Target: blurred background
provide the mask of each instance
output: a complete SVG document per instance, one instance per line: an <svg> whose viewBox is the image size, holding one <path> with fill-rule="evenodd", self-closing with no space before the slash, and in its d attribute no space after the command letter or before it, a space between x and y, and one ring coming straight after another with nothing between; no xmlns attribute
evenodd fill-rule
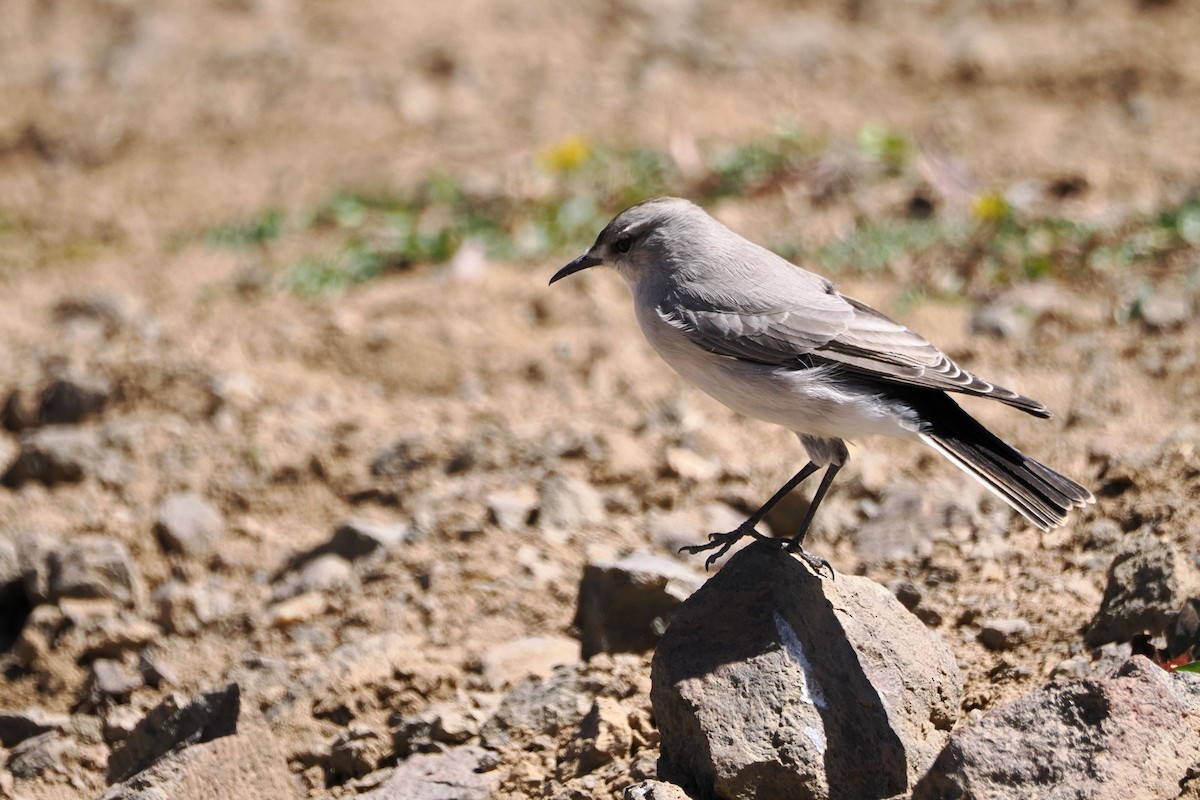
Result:
<svg viewBox="0 0 1200 800"><path fill-rule="evenodd" d="M942 1L468 0L458 3L292 0L191 0L182 3L5 1L0 11L0 574L3 705L60 714L52 758L13 757L22 739L0 737L0 796L72 797L104 790L106 758L165 694L234 682L275 732L271 746L299 797L366 792L413 752L464 742L488 747L492 790L504 797L602 795L654 772L646 653L580 660L576 610L582 569L645 549L662 558L755 507L800 464L791 435L742 419L682 386L643 343L617 277L590 273L547 290L545 281L624 206L658 193L688 196L732 227L913 326L974 371L1046 402L1057 416L1045 423L984 405L970 409L1014 443L1095 489L1102 502L1063 530L1039 535L934 457L892 442L859 448L814 529L816 549L838 568L884 581L953 646L968 682L964 714L1021 692L1071 660L1111 658L1079 636L1100 607L1107 565L1131 532L1193 550L1200 399L1193 314L1200 285L1200 6L1180 0L1042 0ZM598 694L620 699L630 735L605 757L580 760L578 718L522 738L480 734L505 691L558 663L572 664L584 711ZM1016 616L1030 624L1021 647L999 653L979 642L979 619ZM806 507L801 493L769 522L786 533ZM375 545L347 545L346 521ZM330 664L372 664L350 680Z"/></svg>

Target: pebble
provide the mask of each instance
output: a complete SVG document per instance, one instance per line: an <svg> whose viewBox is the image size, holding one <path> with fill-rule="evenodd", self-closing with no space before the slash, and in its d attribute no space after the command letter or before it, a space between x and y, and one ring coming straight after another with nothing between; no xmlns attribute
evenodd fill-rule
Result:
<svg viewBox="0 0 1200 800"><path fill-rule="evenodd" d="M63 598L107 598L123 605L133 605L139 598L141 591L140 575L124 543L112 537L99 534L83 534L59 543L48 543L44 536L22 541L29 546L23 558L27 565L26 590L32 602L54 603Z"/></svg>
<svg viewBox="0 0 1200 800"><path fill-rule="evenodd" d="M92 665L91 688L96 699L109 698L124 700L135 690L145 684L142 674L126 667L122 662L112 659L95 659Z"/></svg>
<svg viewBox="0 0 1200 800"><path fill-rule="evenodd" d="M570 530L581 526L600 523L605 518L602 498L598 492L586 482L566 476L554 476L543 482L540 491L540 507L539 524L543 529Z"/></svg>
<svg viewBox="0 0 1200 800"><path fill-rule="evenodd" d="M323 594L316 592L307 592L277 603L268 610L266 622L268 626L276 628L287 627L307 621L323 613L327 607L327 600Z"/></svg>
<svg viewBox="0 0 1200 800"><path fill-rule="evenodd" d="M665 464L667 474L689 481L697 483L709 483L716 479L721 473L721 467L716 461L705 457L689 449L676 447L667 449L665 456Z"/></svg>
<svg viewBox="0 0 1200 800"><path fill-rule="evenodd" d="M490 493L485 500L490 520L501 528L508 531L520 531L528 526L537 508L538 500L536 493L530 487L521 487L516 489Z"/></svg>
<svg viewBox="0 0 1200 800"><path fill-rule="evenodd" d="M315 551L313 555L332 553L351 561L385 551L397 546L408 540L413 534L411 526L404 523L379 523L358 519L352 519L344 522L336 528L327 544Z"/></svg>
<svg viewBox="0 0 1200 800"><path fill-rule="evenodd" d="M1166 330L1180 326L1191 317L1191 296L1183 291L1175 291L1157 291L1139 303L1138 310L1141 318L1147 327L1155 331Z"/></svg>
<svg viewBox="0 0 1200 800"><path fill-rule="evenodd" d="M1001 651L1010 650L1022 644L1031 638L1033 634L1033 629L1029 622L1020 618L1004 618L1000 619L987 619L980 622L979 640L984 646L992 650Z"/></svg>
<svg viewBox="0 0 1200 800"><path fill-rule="evenodd" d="M0 478L0 484L15 488L30 481L51 486L61 483L73 483L81 481L86 474L97 474L103 470L103 456L97 433L93 430L69 427L51 427L31 431L22 436L20 452Z"/></svg>
<svg viewBox="0 0 1200 800"><path fill-rule="evenodd" d="M191 556L201 555L212 551L225 532L225 520L219 509L198 493L189 491L170 494L159 504L155 532L165 551L176 552Z"/></svg>
<svg viewBox="0 0 1200 800"><path fill-rule="evenodd" d="M106 740L111 744L115 744L125 741L135 728L142 718L142 713L130 705L117 705L107 710L104 716L103 727L103 733Z"/></svg>
<svg viewBox="0 0 1200 800"><path fill-rule="evenodd" d="M194 585L175 580L168 581L156 590L152 599L157 611L157 621L167 632L184 635L191 634L216 621L232 614L235 609L233 597L220 579L214 578L203 584Z"/></svg>
<svg viewBox="0 0 1200 800"><path fill-rule="evenodd" d="M26 739L15 746L8 755L7 768L16 778L29 779L37 778L47 772L61 768L71 752L77 749L74 740L56 731L48 731Z"/></svg>
<svg viewBox="0 0 1200 800"><path fill-rule="evenodd" d="M580 645L577 640L563 636L534 636L519 638L493 646L479 657L480 670L488 687L498 689L509 687L528 677L549 675L557 665L576 663L580 657Z"/></svg>
<svg viewBox="0 0 1200 800"><path fill-rule="evenodd" d="M39 399L38 418L44 424L53 425L76 424L91 416L101 414L109 401L111 393L111 386L106 380L96 377L79 377L72 379L62 378L52 381L42 391Z"/></svg>
<svg viewBox="0 0 1200 800"><path fill-rule="evenodd" d="M6 748L11 748L31 737L51 731L64 731L70 722L70 717L64 714L54 714L39 708L32 708L23 710L0 710L0 745Z"/></svg>

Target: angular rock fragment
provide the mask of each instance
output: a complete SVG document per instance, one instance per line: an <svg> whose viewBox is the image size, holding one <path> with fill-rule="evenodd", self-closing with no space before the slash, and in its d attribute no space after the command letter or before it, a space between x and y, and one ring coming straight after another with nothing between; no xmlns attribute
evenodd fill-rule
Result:
<svg viewBox="0 0 1200 800"><path fill-rule="evenodd" d="M53 425L76 424L91 416L101 413L109 402L111 387L106 380L94 377L60 378L51 382L42 390L39 400L38 416L42 424Z"/></svg>
<svg viewBox="0 0 1200 800"><path fill-rule="evenodd" d="M416 754L402 761L384 784L374 790L358 796L362 800L488 800L497 782L496 776L483 769L488 753L479 747L461 746L436 754Z"/></svg>
<svg viewBox="0 0 1200 800"><path fill-rule="evenodd" d="M121 748L113 752L108 761L108 779L110 783L123 781L152 765L168 752L180 747L209 741L236 733L240 709L240 689L236 683L225 687L205 692L191 700L179 695L171 695L149 712L133 730Z"/></svg>
<svg viewBox="0 0 1200 800"><path fill-rule="evenodd" d="M28 598L35 603L53 603L65 598L106 598L124 605L137 603L141 593L140 575L124 543L112 537L98 534L84 534L57 543L46 536L28 537L22 541L22 560L25 567L25 585Z"/></svg>
<svg viewBox="0 0 1200 800"><path fill-rule="evenodd" d="M770 547L751 545L738 553L680 608L655 651L651 697L661 736L660 777L684 788L695 797L885 797L905 791L931 764L957 715L961 690L958 668L949 649L883 587L863 578L841 574L834 580L817 578L799 559Z"/></svg>
<svg viewBox="0 0 1200 800"><path fill-rule="evenodd" d="M60 483L74 483L82 480L85 475L99 473L102 468L103 453L95 430L67 427L53 427L31 431L22 436L20 452L0 478L0 485L17 488L27 482L36 482L51 486Z"/></svg>
<svg viewBox="0 0 1200 800"><path fill-rule="evenodd" d="M575 622L580 632L582 654L585 659L602 652L647 652L653 648L681 603L701 585L703 577L689 567L673 559L648 553L636 553L614 562L595 562L586 566L581 580Z"/></svg>
<svg viewBox="0 0 1200 800"><path fill-rule="evenodd" d="M1086 642L1093 647L1107 643L1129 641L1136 633L1147 632L1156 635L1165 631L1175 611L1191 596L1200 596L1200 572L1187 556L1169 541L1150 534L1130 536L1119 548L1109 568L1107 584L1100 607L1085 633Z"/></svg>

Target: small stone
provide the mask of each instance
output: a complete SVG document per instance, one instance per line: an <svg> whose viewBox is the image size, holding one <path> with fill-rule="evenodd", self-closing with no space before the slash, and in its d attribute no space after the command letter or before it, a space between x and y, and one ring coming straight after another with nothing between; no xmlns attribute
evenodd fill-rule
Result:
<svg viewBox="0 0 1200 800"><path fill-rule="evenodd" d="M515 741L527 741L537 736L557 736L559 732L573 728L580 723L591 707L592 699L587 691L585 680L576 667L559 667L547 678L531 678L519 684L505 695L496 711L481 728L480 735L483 745L490 749L502 748Z"/></svg>
<svg viewBox="0 0 1200 800"><path fill-rule="evenodd" d="M157 589L152 598L157 610L157 620L164 629L171 633L185 635L194 633L212 623L232 614L235 610L233 598L220 580L214 578L206 583L197 585L188 584L175 580L169 581Z"/></svg>
<svg viewBox="0 0 1200 800"><path fill-rule="evenodd" d="M911 611L919 605L922 599L922 594L919 587L910 580L906 579L900 579L893 582L890 587L894 596L897 598L904 607Z"/></svg>
<svg viewBox="0 0 1200 800"><path fill-rule="evenodd" d="M411 526L399 523L383 524L353 518L343 523L336 528L329 542L314 555L332 553L352 561L380 552L384 552L405 542L412 536Z"/></svg>
<svg viewBox="0 0 1200 800"><path fill-rule="evenodd" d="M107 615L91 626L82 655L86 657L119 658L126 652L138 649L161 636L159 627L143 619L132 616L128 613ZM78 627L85 627L74 620L78 619L77 612L70 610L82 603L100 604L112 602L93 600L88 601L62 599L59 603L65 614Z"/></svg>
<svg viewBox="0 0 1200 800"><path fill-rule="evenodd" d="M9 431L18 433L26 429L36 427L38 420L37 412L29 403L25 402L25 397L19 389L14 389L6 398L0 410L0 426Z"/></svg>
<svg viewBox="0 0 1200 800"><path fill-rule="evenodd" d="M381 761L388 753L385 738L372 729L359 726L353 726L337 736L333 743L328 761L328 770L335 776L342 779L359 778L375 770Z"/></svg>
<svg viewBox="0 0 1200 800"><path fill-rule="evenodd" d="M990 619L981 621L980 626L979 641L986 647L992 650L1003 651L1012 649L1029 640L1033 634L1033 629L1028 621L1018 618L1009 619Z"/></svg>
<svg viewBox="0 0 1200 800"><path fill-rule="evenodd" d="M191 556L201 555L210 552L216 545L225 532L225 520L220 511L201 495L195 492L179 492L167 496L159 506L155 531L164 550L168 552L176 552Z"/></svg>
<svg viewBox="0 0 1200 800"><path fill-rule="evenodd" d="M619 702L613 698L599 697L581 722L575 736L568 744L559 763L559 778L565 778L586 775L614 761L629 756L633 743L633 734L630 727L628 714Z"/></svg>
<svg viewBox="0 0 1200 800"><path fill-rule="evenodd" d="M491 521L502 529L510 531L520 531L528 526L537 508L538 498L531 488L524 486L513 490L490 493L485 499Z"/></svg>
<svg viewBox="0 0 1200 800"><path fill-rule="evenodd" d="M435 754L416 754L399 763L389 779L377 789L357 796L359 800L488 800L498 782L495 772L484 769L488 756L482 748L470 746L460 746Z"/></svg>
<svg viewBox="0 0 1200 800"><path fill-rule="evenodd" d="M120 662L112 659L96 659L92 664L91 688L93 696L98 700L104 698L111 698L125 701L134 690L144 685L144 680L141 674L130 669Z"/></svg>
<svg viewBox="0 0 1200 800"><path fill-rule="evenodd" d="M150 651L143 651L139 656L138 669L146 684L156 689L166 685L178 685L180 681L174 667L164 659Z"/></svg>
<svg viewBox="0 0 1200 800"><path fill-rule="evenodd" d="M77 749L75 742L70 738L56 731L49 731L29 738L16 745L8 755L7 768L16 778L27 779L37 778L47 772L62 769L71 752Z"/></svg>
<svg viewBox="0 0 1200 800"><path fill-rule="evenodd" d="M101 471L102 452L96 432L92 430L70 427L52 427L31 431L22 436L20 452L0 478L0 485L16 488L27 482L36 482L51 486L60 483L72 483L80 481L86 474L95 474Z"/></svg>
<svg viewBox="0 0 1200 800"><path fill-rule="evenodd" d="M499 699L490 695L476 696L477 703L465 707L462 700L437 704L416 715L401 719L393 731L393 745L397 754L403 758L415 752L426 752L440 750L443 744L463 744L478 734L486 721L494 712Z"/></svg>
<svg viewBox="0 0 1200 800"><path fill-rule="evenodd" d="M648 780L626 787L622 796L622 800L691 800L681 787L674 784L656 780Z"/></svg>
<svg viewBox="0 0 1200 800"><path fill-rule="evenodd" d="M550 674L557 665L576 663L580 657L580 644L574 639L563 636L536 636L517 639L490 647L479 659L481 672L487 685L493 689L507 688L531 676L543 677Z"/></svg>
<svg viewBox="0 0 1200 800"><path fill-rule="evenodd" d="M20 711L10 711L0 710L0 745L6 748L10 748L31 737L51 731L64 731L71 721L68 715L51 713L41 709L34 708Z"/></svg>
<svg viewBox="0 0 1200 800"><path fill-rule="evenodd" d="M40 396L38 416L41 422L48 425L76 424L91 416L101 413L107 404L111 394L111 386L105 379L93 377L80 377L72 379L61 378L53 381L43 389Z"/></svg>
<svg viewBox="0 0 1200 800"><path fill-rule="evenodd" d="M295 586L297 593L329 591L355 583L357 579L352 564L341 556L332 553L328 553L314 559L306 564L296 573Z"/></svg>
<svg viewBox="0 0 1200 800"><path fill-rule="evenodd" d="M582 481L565 476L554 476L543 482L540 492L540 505L539 524L543 529L572 530L587 525L597 524L603 521L605 516L603 502L598 492L590 485Z"/></svg>
<svg viewBox="0 0 1200 800"><path fill-rule="evenodd" d="M585 567L580 586L575 622L580 631L583 658L590 658L600 652L646 652L653 648L680 604L700 586L704 579L689 567L669 558L647 553L636 553L616 562L594 562Z"/></svg>
<svg viewBox="0 0 1200 800"><path fill-rule="evenodd" d="M1155 330L1167 330L1180 326L1191 318L1191 296L1184 291L1177 290L1173 291L1156 291L1138 304L1139 315L1148 328Z"/></svg>
<svg viewBox="0 0 1200 800"><path fill-rule="evenodd" d="M266 622L269 627L287 627L308 621L324 612L327 606L327 600L323 594L316 592L308 592L280 602L271 607L268 612Z"/></svg>
<svg viewBox="0 0 1200 800"><path fill-rule="evenodd" d="M1076 656L1058 661L1051 671L1051 678L1079 679L1087 677L1091 672L1091 661L1085 656Z"/></svg>
<svg viewBox="0 0 1200 800"><path fill-rule="evenodd" d="M142 713L128 705L116 705L105 712L103 732L106 740L111 744L115 744L125 741L135 728L142 718Z"/></svg>
<svg viewBox="0 0 1200 800"><path fill-rule="evenodd" d="M44 540L35 540L27 556L26 590L32 602L54 603L63 598L107 598L124 605L133 605L141 594L140 576L124 543L111 537L98 534L84 534L54 545L47 552Z"/></svg>
<svg viewBox="0 0 1200 800"><path fill-rule="evenodd" d="M706 458L689 449L683 448L669 448L665 453L666 470L669 475L675 476L684 480L702 484L711 482L719 476L721 471L720 465L714 461Z"/></svg>

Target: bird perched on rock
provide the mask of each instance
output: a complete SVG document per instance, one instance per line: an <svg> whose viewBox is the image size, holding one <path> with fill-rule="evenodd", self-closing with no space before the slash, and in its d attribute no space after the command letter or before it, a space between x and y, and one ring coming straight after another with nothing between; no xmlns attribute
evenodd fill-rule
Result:
<svg viewBox="0 0 1200 800"><path fill-rule="evenodd" d="M798 267L735 233L688 200L666 197L644 201L622 212L603 229L591 249L555 273L550 283L595 265L613 266L632 292L637 321L653 349L688 382L740 413L783 426L796 433L811 460L735 531L711 534L707 543L683 548L692 553L715 549L705 562L709 566L745 535L768 541L754 527L779 500L820 468L826 468L806 515L795 535L781 542L788 551L800 554L816 570L829 563L806 553L801 546L812 519L848 455L845 440L873 433L923 441L984 485L1043 531L1064 524L1070 509L1095 502L1089 490L1008 445L961 409L950 393L988 397L1044 419L1051 414L1041 403L972 375L916 333L857 300L840 294L831 281Z"/></svg>

